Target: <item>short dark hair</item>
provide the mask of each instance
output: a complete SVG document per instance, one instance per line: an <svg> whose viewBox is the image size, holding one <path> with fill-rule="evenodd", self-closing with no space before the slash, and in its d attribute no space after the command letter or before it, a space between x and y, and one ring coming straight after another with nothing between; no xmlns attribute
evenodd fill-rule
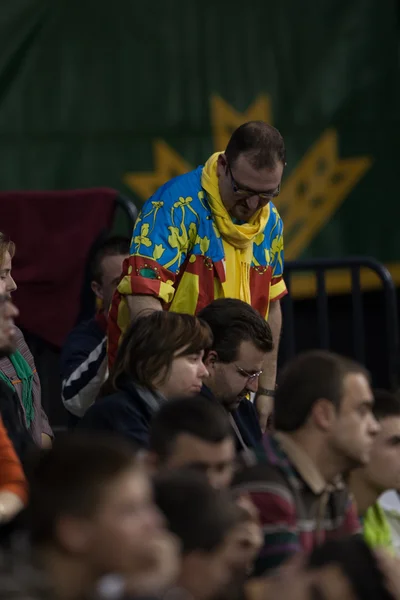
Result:
<svg viewBox="0 0 400 600"><path fill-rule="evenodd" d="M373 390L374 399L374 403L372 409L375 419L379 421L385 418L390 417L400 417L400 398L394 393L381 389Z"/></svg>
<svg viewBox="0 0 400 600"><path fill-rule="evenodd" d="M214 340L212 348L218 355L220 361L226 363L233 362L237 357L239 346L242 341L251 341L261 352L270 352L273 348L273 341L271 329L266 320L253 308L248 304L240 300L229 298L215 300L199 312L198 316L210 326Z"/></svg>
<svg viewBox="0 0 400 600"><path fill-rule="evenodd" d="M181 541L183 555L198 550L198 551L211 552L220 546L229 532L242 520L242 515L232 496L228 490L215 490L208 482L205 475L185 469L179 469L160 476L155 479L155 500L159 508L165 515L169 528Z"/></svg>
<svg viewBox="0 0 400 600"><path fill-rule="evenodd" d="M377 598L384 600L393 600L393 597L387 589L385 576L380 569L377 559L362 537L362 535L336 540L329 540L322 545L314 549L308 559L307 569L311 569L320 568L331 564L340 567L344 574L348 579L350 583L357 600L374 600Z"/></svg>
<svg viewBox="0 0 400 600"><path fill-rule="evenodd" d="M369 379L368 373L364 367L356 362L333 353L325 351L309 351L298 356L288 364L279 378L274 405L274 425L277 430L289 432L298 430L305 424L315 403L322 398L329 400L339 410L343 394L343 381L346 376L353 373L361 373Z"/></svg>
<svg viewBox="0 0 400 600"><path fill-rule="evenodd" d="M195 354L209 348L212 343L212 334L208 325L196 316L159 310L139 317L133 321L120 344L110 377L114 389L118 389L121 376L127 376L132 380L146 387L152 388L152 382L160 373L161 369L166 368L166 377L171 366L173 359L177 357L176 353L180 351L179 356Z"/></svg>
<svg viewBox="0 0 400 600"><path fill-rule="evenodd" d="M184 433L192 435L206 442L217 444L232 436L232 429L226 412L221 405L206 398L199 396L189 399L181 399L169 402L163 405L153 418L150 431L149 449L155 453L161 461L166 461L171 454L176 440L179 435Z"/></svg>
<svg viewBox="0 0 400 600"><path fill-rule="evenodd" d="M91 262L90 269L91 279L98 283L102 283L102 260L107 256L129 255L130 249L130 239L123 236L113 236L107 238L100 244L95 253Z"/></svg>
<svg viewBox="0 0 400 600"><path fill-rule="evenodd" d="M243 124L234 131L228 143L225 153L228 163L232 167L240 155L244 154L254 168L258 170L265 168L272 169L279 161L286 165L286 152L283 138L279 131L264 121L251 121Z"/></svg>
<svg viewBox="0 0 400 600"><path fill-rule="evenodd" d="M56 439L51 449L40 451L28 468L28 479L30 486L30 499L27 515L27 519L33 542L38 544L56 541L56 526L60 517L67 515L87 517L94 514L98 505L101 501L103 488L125 471L136 467L135 448L130 444L113 435L74 432L63 435Z"/></svg>

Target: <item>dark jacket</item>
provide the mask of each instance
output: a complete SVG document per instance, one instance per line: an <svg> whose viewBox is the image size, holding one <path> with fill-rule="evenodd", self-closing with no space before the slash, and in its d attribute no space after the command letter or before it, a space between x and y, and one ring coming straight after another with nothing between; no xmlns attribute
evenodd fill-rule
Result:
<svg viewBox="0 0 400 600"><path fill-rule="evenodd" d="M10 388L4 381L0 380L0 414L8 435L23 466L25 467L27 456L34 446L32 437L25 424L24 416L17 393Z"/></svg>
<svg viewBox="0 0 400 600"><path fill-rule="evenodd" d="M103 313L98 313L93 319L81 323L71 331L64 345L61 356L62 399L65 407L71 416L70 423L75 425L97 398L101 387L107 377L106 319Z"/></svg>
<svg viewBox="0 0 400 600"><path fill-rule="evenodd" d="M257 450L261 447L262 433L254 404L249 400L243 399L240 403L238 408L230 413L234 420L242 438L245 444L248 448ZM203 385L201 392L201 395L212 400L217 401L215 397L207 386ZM243 447L235 431L236 446L238 451L242 450Z"/></svg>
<svg viewBox="0 0 400 600"><path fill-rule="evenodd" d="M104 431L119 433L140 447L147 447L152 416L165 400L160 396L153 393L149 390L135 384L131 381L123 380L118 383L118 391L111 395L99 399L92 405L78 424L77 429Z"/></svg>

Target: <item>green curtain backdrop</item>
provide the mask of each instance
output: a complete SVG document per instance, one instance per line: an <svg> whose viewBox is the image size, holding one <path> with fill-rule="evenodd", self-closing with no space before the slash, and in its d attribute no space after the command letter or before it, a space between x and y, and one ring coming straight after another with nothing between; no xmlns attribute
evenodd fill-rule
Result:
<svg viewBox="0 0 400 600"><path fill-rule="evenodd" d="M176 0L147 2L91 0L2 0L0 27L0 189L41 189L102 186L112 186L139 203L149 191L171 176L203 162L212 151L224 143L232 128L248 118L268 118L286 137L288 164L282 196L277 202L286 223L286 245L289 257L367 254L394 265L400 258L399 227L400 211L398 170L400 161L399 34L398 3L394 0L302 0L220 0L216 1Z"/></svg>

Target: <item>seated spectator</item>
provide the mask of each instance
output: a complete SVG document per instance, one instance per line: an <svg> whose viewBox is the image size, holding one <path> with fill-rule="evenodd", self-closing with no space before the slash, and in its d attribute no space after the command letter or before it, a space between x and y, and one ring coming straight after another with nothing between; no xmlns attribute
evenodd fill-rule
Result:
<svg viewBox="0 0 400 600"><path fill-rule="evenodd" d="M398 490L390 490L386 492L379 498L378 503L383 511L390 528L391 540L394 553L397 557L400 557L400 498Z"/></svg>
<svg viewBox="0 0 400 600"><path fill-rule="evenodd" d="M121 343L110 380L113 393L96 401L80 422L79 428L114 431L127 437L138 445L146 447L148 443L151 419L160 407L168 400L182 397L195 396L201 389L203 379L208 373L202 361L205 349L211 345L212 336L208 326L194 316L162 311L155 312L138 318L131 326Z"/></svg>
<svg viewBox="0 0 400 600"><path fill-rule="evenodd" d="M30 502L27 517L30 544L24 555L20 556L24 546L19 538L8 561L1 561L1 568L16 578L15 586L25 587L25 598L31 598L33 581L43 589L36 597L75 600L95 598L109 578L122 589L149 594L158 589L160 572L167 588L171 585L171 576L175 578L177 563L177 543L164 528L163 520L152 499L150 483L137 463L130 445L112 437L71 434L55 441L53 448L42 453L30 474ZM164 547L163 557L169 556L168 568L170 573L165 572L165 563L160 570L159 557L160 541ZM1 572L1 584L6 575Z"/></svg>
<svg viewBox="0 0 400 600"><path fill-rule="evenodd" d="M153 419L151 424L147 462L153 469L164 471L172 469L187 468L194 469L205 473L211 485L216 488L229 488L234 472L235 456L235 447L230 423L226 414L220 406L202 397L197 397L192 399L182 399L169 402L163 405Z"/></svg>
<svg viewBox="0 0 400 600"><path fill-rule="evenodd" d="M36 445L46 447L50 446L53 435L48 420L41 403L41 390L40 381L33 357L20 330L15 326L15 350L10 354L0 359L0 380L8 387L8 398L12 397L12 402L18 403L23 414L27 429ZM5 283L6 293L10 295L17 287L11 275L12 261L15 251L15 245L0 232L0 277Z"/></svg>
<svg viewBox="0 0 400 600"><path fill-rule="evenodd" d="M385 547L393 552L394 549L391 530L383 509L378 502L378 498L385 492L392 489L400 489L400 399L386 390L375 390L374 399L373 414L381 426L373 444L369 463L364 467L350 472L349 485L355 499L359 515L363 525L364 537L367 543L374 547Z"/></svg>
<svg viewBox="0 0 400 600"><path fill-rule="evenodd" d="M248 395L252 393L269 396L273 391L259 389L258 381L267 355L273 348L272 334L269 324L249 305L239 300L228 298L214 301L200 312L198 316L210 326L214 341L211 349L206 353L205 362L209 374L201 393L209 398L218 400L228 412L234 432L238 451L248 453L248 448L256 448L261 440L262 434L256 410Z"/></svg>
<svg viewBox="0 0 400 600"><path fill-rule="evenodd" d="M32 445L32 439L26 427L23 413L19 401L14 397L15 392L0 378L0 412L2 424L5 428L7 436L12 443L14 449L20 460L25 460L26 450ZM6 294L6 282L0 279L0 358L7 357L15 351L16 347L16 336L17 332L14 321L14 318L18 316L18 311L12 303L8 294Z"/></svg>
<svg viewBox="0 0 400 600"><path fill-rule="evenodd" d="M1 419L0 420L0 526L8 522L27 504L27 485L24 473L20 462Z"/></svg>
<svg viewBox="0 0 400 600"><path fill-rule="evenodd" d="M76 424L98 396L101 387L108 376L107 363L106 335L108 310L111 302L113 293L120 280L123 260L129 256L130 242L128 238L115 236L108 239L104 242L95 254L91 268L92 289L100 305L96 316L90 320L80 323L69 335L62 350L61 359L62 399L65 407L71 416L71 423Z"/></svg>
<svg viewBox="0 0 400 600"><path fill-rule="evenodd" d="M291 555L302 550L309 552L327 538L358 532L360 528L355 507L340 477L356 467L367 464L374 439L379 427L372 413L373 397L368 374L361 365L331 353L314 351L298 356L285 369L276 392L274 415L276 434L264 436L265 457L259 464L239 474L236 483L239 492L248 491L260 514L261 523L265 531L264 547L257 561L255 573L259 575L278 566Z"/></svg>
<svg viewBox="0 0 400 600"><path fill-rule="evenodd" d="M228 588L242 567L235 536L235 531L242 518L241 511L227 491L213 489L201 474L183 470L169 473L157 479L155 485L155 498L158 506L166 518L170 531L176 535L181 543L181 570L177 584L195 600L210 600Z"/></svg>

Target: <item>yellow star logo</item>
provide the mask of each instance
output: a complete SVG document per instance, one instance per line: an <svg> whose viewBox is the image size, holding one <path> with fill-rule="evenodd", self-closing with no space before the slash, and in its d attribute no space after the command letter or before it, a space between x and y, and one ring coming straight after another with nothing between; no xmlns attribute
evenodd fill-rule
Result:
<svg viewBox="0 0 400 600"><path fill-rule="evenodd" d="M129 187L140 197L144 200L148 199L157 189L167 181L176 176L189 172L193 167L187 162L172 148L167 143L162 140L156 140L153 145L153 149L155 168L154 172L127 173L124 178L125 184Z"/></svg>
<svg viewBox="0 0 400 600"><path fill-rule="evenodd" d="M243 113L237 111L218 95L211 96L211 119L214 147L215 151L221 151L225 149L234 130L247 121L262 120L271 123L272 119L271 103L268 95L260 94L250 107Z"/></svg>
<svg viewBox="0 0 400 600"><path fill-rule="evenodd" d="M334 129L328 129L321 136L287 178L277 202L285 227L285 256L289 259L296 259L310 243L316 234L320 231L372 164L371 157L361 157L342 159L338 157L338 143L337 134Z"/></svg>

